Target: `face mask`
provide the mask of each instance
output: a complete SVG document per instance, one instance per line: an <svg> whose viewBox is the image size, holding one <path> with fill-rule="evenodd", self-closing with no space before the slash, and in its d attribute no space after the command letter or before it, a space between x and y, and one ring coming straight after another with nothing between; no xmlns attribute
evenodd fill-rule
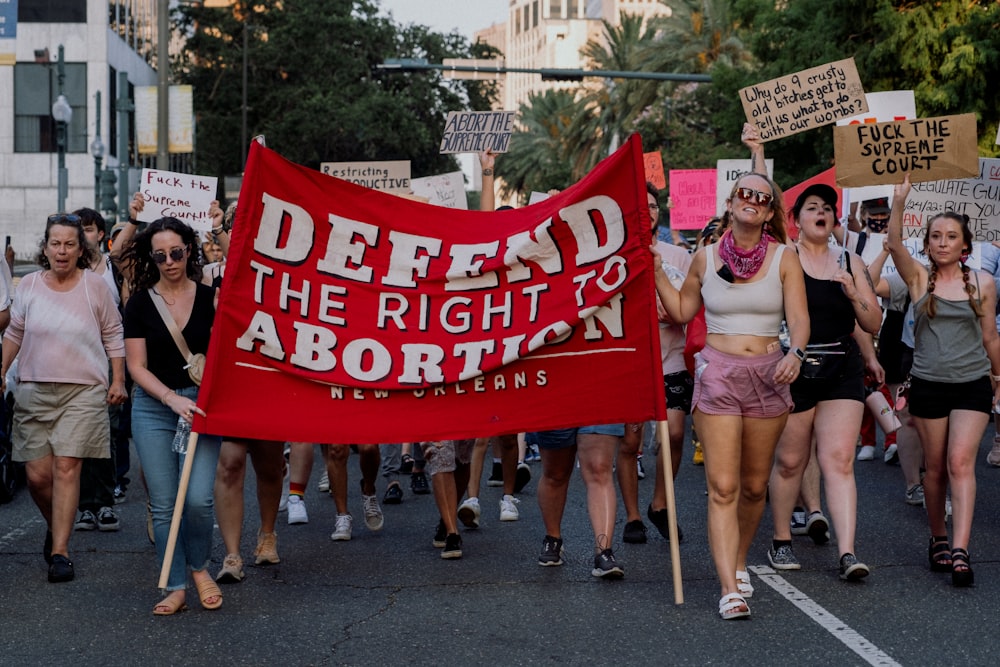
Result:
<svg viewBox="0 0 1000 667"><path fill-rule="evenodd" d="M890 217L886 216L883 218L868 218L867 223L868 228L874 233L883 233L887 227L889 218Z"/></svg>

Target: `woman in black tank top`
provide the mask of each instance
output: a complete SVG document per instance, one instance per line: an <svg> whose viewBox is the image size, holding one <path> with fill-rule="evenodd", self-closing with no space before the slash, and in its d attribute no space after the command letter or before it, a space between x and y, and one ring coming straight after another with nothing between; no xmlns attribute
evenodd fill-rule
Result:
<svg viewBox="0 0 1000 667"><path fill-rule="evenodd" d="M863 263L857 256L828 243L836 221L837 193L831 186L821 184L810 186L798 197L792 209L799 231L797 250L804 273L811 327L809 354L802 374L791 386L794 407L778 443L770 483L770 494L774 523L774 538L768 557L773 567L780 570L800 569L791 547L790 523L815 438L817 458L824 478L828 506L837 536L841 579L856 580L868 575L868 568L854 556L857 496L853 468L855 444L864 412L863 376L865 363L852 334L857 323L867 333L876 333L881 323L881 311ZM809 534L818 545L828 540L827 524L817 504L809 518ZM818 378L809 376L810 361L825 361ZM868 363L873 370L878 369L872 348Z"/></svg>

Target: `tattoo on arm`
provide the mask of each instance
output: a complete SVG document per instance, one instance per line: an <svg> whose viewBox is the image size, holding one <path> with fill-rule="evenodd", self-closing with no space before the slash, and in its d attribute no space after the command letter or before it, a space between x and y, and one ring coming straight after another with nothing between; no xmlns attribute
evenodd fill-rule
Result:
<svg viewBox="0 0 1000 667"><path fill-rule="evenodd" d="M873 280L871 276L867 270L863 271L863 272L866 279L873 292L875 291L875 286Z"/></svg>

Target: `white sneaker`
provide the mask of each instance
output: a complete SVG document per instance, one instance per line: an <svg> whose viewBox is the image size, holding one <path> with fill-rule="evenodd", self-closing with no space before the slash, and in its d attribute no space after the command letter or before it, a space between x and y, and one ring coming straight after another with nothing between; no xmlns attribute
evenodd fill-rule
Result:
<svg viewBox="0 0 1000 667"><path fill-rule="evenodd" d="M349 514L338 514L336 517L335 529L331 536L331 540L336 541L350 541L352 534L353 517Z"/></svg>
<svg viewBox="0 0 1000 667"><path fill-rule="evenodd" d="M301 496L295 495L291 495L288 499L287 508L289 525L308 523L308 516L305 504Z"/></svg>
<svg viewBox="0 0 1000 667"><path fill-rule="evenodd" d="M857 455L857 461L869 461L874 460L875 450L874 446L867 445L861 447Z"/></svg>
<svg viewBox="0 0 1000 667"><path fill-rule="evenodd" d="M330 491L330 484L329 477L328 473L324 472L319 481L318 486L318 490L325 493Z"/></svg>
<svg viewBox="0 0 1000 667"><path fill-rule="evenodd" d="M457 510L458 517L462 524L468 528L478 528L480 524L481 510L478 497L471 497L464 500Z"/></svg>
<svg viewBox="0 0 1000 667"><path fill-rule="evenodd" d="M517 521L519 518L519 513L517 506L520 501L511 495L504 495L500 502L500 521Z"/></svg>
<svg viewBox="0 0 1000 667"><path fill-rule="evenodd" d="M363 508L366 526L372 531L378 531L382 529L384 524L384 516L376 496L374 495L366 495L362 494Z"/></svg>

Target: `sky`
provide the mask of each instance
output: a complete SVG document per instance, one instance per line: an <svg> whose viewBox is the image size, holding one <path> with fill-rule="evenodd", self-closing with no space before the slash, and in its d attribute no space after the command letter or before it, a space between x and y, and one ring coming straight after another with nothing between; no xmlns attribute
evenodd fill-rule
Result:
<svg viewBox="0 0 1000 667"><path fill-rule="evenodd" d="M455 29L471 41L474 32L506 20L509 6L509 0L379 0L379 5L392 14L398 24L416 23L429 26L437 32L448 33Z"/></svg>

